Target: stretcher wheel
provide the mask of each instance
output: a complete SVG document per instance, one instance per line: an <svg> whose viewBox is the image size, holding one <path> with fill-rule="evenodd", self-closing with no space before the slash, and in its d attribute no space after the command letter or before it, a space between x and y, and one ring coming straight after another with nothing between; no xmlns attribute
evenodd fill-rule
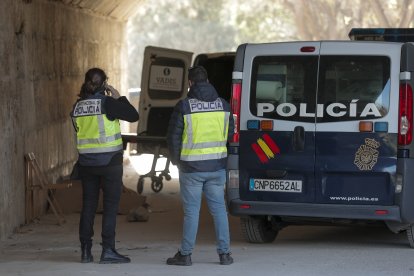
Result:
<svg viewBox="0 0 414 276"><path fill-rule="evenodd" d="M167 181L170 181L171 180L171 176L167 174L164 176Z"/></svg>
<svg viewBox="0 0 414 276"><path fill-rule="evenodd" d="M157 193L161 191L163 187L162 178L158 178L160 179L153 180L151 186L152 190Z"/></svg>
<svg viewBox="0 0 414 276"><path fill-rule="evenodd" d="M137 193L140 194L142 193L143 189L144 182L144 178L142 178L140 177L137 184Z"/></svg>

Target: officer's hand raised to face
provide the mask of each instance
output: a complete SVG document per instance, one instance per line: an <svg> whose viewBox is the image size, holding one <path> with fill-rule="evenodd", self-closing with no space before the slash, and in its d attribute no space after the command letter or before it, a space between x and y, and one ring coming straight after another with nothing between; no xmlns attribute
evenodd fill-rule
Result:
<svg viewBox="0 0 414 276"><path fill-rule="evenodd" d="M110 92L110 96L114 98L114 99L118 99L120 97L120 93L112 86L108 84L105 85L106 90Z"/></svg>

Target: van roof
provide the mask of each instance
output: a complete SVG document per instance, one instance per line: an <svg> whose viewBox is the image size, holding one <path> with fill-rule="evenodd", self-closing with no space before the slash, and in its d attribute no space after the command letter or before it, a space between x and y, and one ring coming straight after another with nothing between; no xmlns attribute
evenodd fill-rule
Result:
<svg viewBox="0 0 414 276"><path fill-rule="evenodd" d="M414 28L352 28L348 35L351 40L356 40L377 41L401 42L414 42Z"/></svg>

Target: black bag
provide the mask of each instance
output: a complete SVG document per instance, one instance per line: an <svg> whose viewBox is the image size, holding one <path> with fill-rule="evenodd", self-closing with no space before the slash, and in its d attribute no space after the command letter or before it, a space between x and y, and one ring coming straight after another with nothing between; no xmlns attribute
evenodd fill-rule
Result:
<svg viewBox="0 0 414 276"><path fill-rule="evenodd" d="M77 161L74 165L72 171L70 175L70 180L80 180L79 165L79 161Z"/></svg>

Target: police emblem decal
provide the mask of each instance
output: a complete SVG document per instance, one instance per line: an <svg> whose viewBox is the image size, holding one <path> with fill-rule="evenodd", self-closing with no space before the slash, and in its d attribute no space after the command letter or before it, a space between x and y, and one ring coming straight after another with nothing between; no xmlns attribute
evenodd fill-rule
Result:
<svg viewBox="0 0 414 276"><path fill-rule="evenodd" d="M358 150L355 155L354 163L360 170L364 170L365 171L370 170L374 167L378 160L378 157L379 153L377 149L380 147L380 143L378 142L374 139L366 138L365 140L365 144L360 146Z"/></svg>

